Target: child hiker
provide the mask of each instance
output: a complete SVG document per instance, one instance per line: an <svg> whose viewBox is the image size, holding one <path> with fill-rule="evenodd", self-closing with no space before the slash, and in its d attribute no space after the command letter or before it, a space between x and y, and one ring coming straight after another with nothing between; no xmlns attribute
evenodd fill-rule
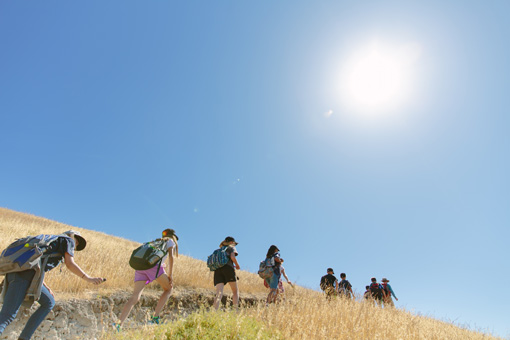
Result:
<svg viewBox="0 0 510 340"><path fill-rule="evenodd" d="M216 294L213 308L218 311L223 295L224 286L228 283L233 293L233 304L236 309L239 305L239 294L237 280L236 269L240 271L240 267L237 261L236 257L238 253L235 247L238 244L233 237L228 236L220 243L219 248L224 250L228 258L228 262L221 267L214 270L214 285L216 289Z"/></svg>
<svg viewBox="0 0 510 340"><path fill-rule="evenodd" d="M280 266L284 261L280 256L278 247L275 245L271 245L267 252L265 261L267 266L273 266L273 276L268 279L265 279L270 289L270 291L267 297L266 304L275 303L278 296L278 287L281 275Z"/></svg>
<svg viewBox="0 0 510 340"><path fill-rule="evenodd" d="M144 289L150 282L155 281L161 285L163 292L155 308L154 314L151 318L150 322L154 324L160 324L160 314L171 294L173 286L173 276L174 256L178 258L178 238L173 229L165 229L162 233L162 238L159 240L164 242L164 250L168 252L166 256L152 268L145 270L135 270L134 287L132 296L124 306L117 322L112 325L119 331L122 325L128 316L133 307L139 300ZM168 266L166 269L165 258L168 262Z"/></svg>

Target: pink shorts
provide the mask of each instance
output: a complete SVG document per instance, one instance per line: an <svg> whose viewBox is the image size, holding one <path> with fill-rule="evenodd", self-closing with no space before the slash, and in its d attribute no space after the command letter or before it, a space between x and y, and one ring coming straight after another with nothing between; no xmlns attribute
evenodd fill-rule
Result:
<svg viewBox="0 0 510 340"><path fill-rule="evenodd" d="M135 272L135 276L134 280L135 282L140 281L145 281L145 284L148 284L155 280L158 277L164 274L166 274L166 272L163 266L159 267L159 272L157 273L158 268L158 264L152 268L145 270L136 270ZM158 274L156 277L156 273Z"/></svg>

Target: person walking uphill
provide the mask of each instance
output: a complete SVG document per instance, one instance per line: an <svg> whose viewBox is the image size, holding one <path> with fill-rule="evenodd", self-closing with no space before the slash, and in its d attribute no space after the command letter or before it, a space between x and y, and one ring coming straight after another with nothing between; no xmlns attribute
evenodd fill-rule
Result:
<svg viewBox="0 0 510 340"><path fill-rule="evenodd" d="M216 291L215 300L212 307L217 311L221 302L223 295L224 286L228 283L233 293L233 304L236 309L239 305L239 294L237 280L236 269L240 271L240 266L235 257L239 255L235 247L238 244L233 237L228 236L220 243L219 248L208 259L208 264L211 270L214 270L214 284ZM221 259L215 256L216 253ZM220 260L219 263L215 260Z"/></svg>
<svg viewBox="0 0 510 340"><path fill-rule="evenodd" d="M338 293L343 297L349 298L354 297L354 294L352 290L352 286L348 280L347 281L345 272L340 274L341 280L338 285Z"/></svg>
<svg viewBox="0 0 510 340"><path fill-rule="evenodd" d="M338 281L336 277L334 276L334 272L332 268L327 268L327 274L321 277L320 285L321 289L325 292L327 300L328 299L329 301L334 295L335 297L336 293L338 285Z"/></svg>
<svg viewBox="0 0 510 340"><path fill-rule="evenodd" d="M387 278L383 278L382 280L382 284L383 290L385 293L384 305L394 307L394 302L393 304L392 295L398 302L398 299L395 294L392 288L389 283L390 282Z"/></svg>
<svg viewBox="0 0 510 340"><path fill-rule="evenodd" d="M0 335L4 332L5 328L14 320L21 305L27 303L31 305L33 301L38 301L40 306L30 317L20 335L19 339L26 340L30 339L37 328L53 308L55 304L54 294L44 282L45 273L55 268L64 260L66 267L75 275L91 284L99 284L103 282L103 278L88 276L74 261L74 252L83 250L86 246L86 241L79 232L71 230L59 235L41 235L19 239L2 252L0 259L1 274L6 274L3 290L3 304L0 314ZM12 269L6 269L10 264Z"/></svg>
<svg viewBox="0 0 510 340"><path fill-rule="evenodd" d="M171 294L173 286L173 278L174 256L178 258L178 238L173 229L165 229L162 233L162 238L146 243L134 250L130 260L130 265L135 269L134 288L132 295L128 301L124 306L117 322L112 325L119 331L122 325L128 316L134 306L139 300L146 285L154 281L160 284L163 289L163 292L155 308L154 314L151 318L150 322L156 324L160 324L160 314ZM168 259L168 267L166 268L165 260Z"/></svg>
<svg viewBox="0 0 510 340"><path fill-rule="evenodd" d="M384 290L381 284L377 283L377 280L375 277L371 278L371 283L369 287L372 297L377 304L378 305L382 305L383 300L387 297L386 296Z"/></svg>
<svg viewBox="0 0 510 340"><path fill-rule="evenodd" d="M284 261L280 256L278 247L275 245L271 245L266 255L265 263L267 267L273 267L273 275L265 280L268 285L270 289L266 302L267 304L271 303L275 303L278 296L278 286L280 281L281 273L280 266Z"/></svg>

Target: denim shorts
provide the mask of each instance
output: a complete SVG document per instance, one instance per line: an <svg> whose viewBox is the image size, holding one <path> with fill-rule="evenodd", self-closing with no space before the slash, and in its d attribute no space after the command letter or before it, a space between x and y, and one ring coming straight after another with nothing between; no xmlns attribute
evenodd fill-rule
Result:
<svg viewBox="0 0 510 340"><path fill-rule="evenodd" d="M266 279L266 281L271 289L277 289L278 287L280 276L276 274L273 274L272 278Z"/></svg>

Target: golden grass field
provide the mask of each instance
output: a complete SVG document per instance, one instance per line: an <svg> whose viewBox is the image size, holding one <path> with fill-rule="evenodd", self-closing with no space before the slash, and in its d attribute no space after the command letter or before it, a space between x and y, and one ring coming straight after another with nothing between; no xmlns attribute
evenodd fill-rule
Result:
<svg viewBox="0 0 510 340"><path fill-rule="evenodd" d="M278 338L291 339L462 339L497 339L489 334L467 330L448 323L422 316L415 315L402 309L374 307L371 303L338 299L328 302L320 292L299 287L288 290L286 302L267 307L262 303L254 307L244 308L238 312L219 312L230 316L224 320L238 320L238 325L245 321L255 320L272 332L267 333L260 330L252 338L267 338L267 334L279 334ZM63 266L62 272L57 268L47 274L46 283L55 291L57 298L76 297L93 298L91 292L107 294L118 290L131 291L134 273L128 264L129 256L138 243L99 232L74 227L39 217L0 208L0 231L3 236L0 242L1 250L17 238L29 235L46 234L58 234L70 229L79 230L88 242L86 250L76 253L75 261L91 276L107 277L107 282L99 286L92 286L72 274ZM213 290L211 274L203 261L180 255L174 266L174 283L176 287L201 288ZM144 339L162 339L173 338L172 328L180 325L172 323L158 327L143 328L142 333L126 332L116 335L108 334L107 339L139 339L141 333ZM261 295L267 292L256 274L241 271L239 275L243 283L240 289L241 298L246 293ZM234 327L216 339L237 339L235 327L229 324L223 327ZM201 338L200 337L183 337L183 339Z"/></svg>

